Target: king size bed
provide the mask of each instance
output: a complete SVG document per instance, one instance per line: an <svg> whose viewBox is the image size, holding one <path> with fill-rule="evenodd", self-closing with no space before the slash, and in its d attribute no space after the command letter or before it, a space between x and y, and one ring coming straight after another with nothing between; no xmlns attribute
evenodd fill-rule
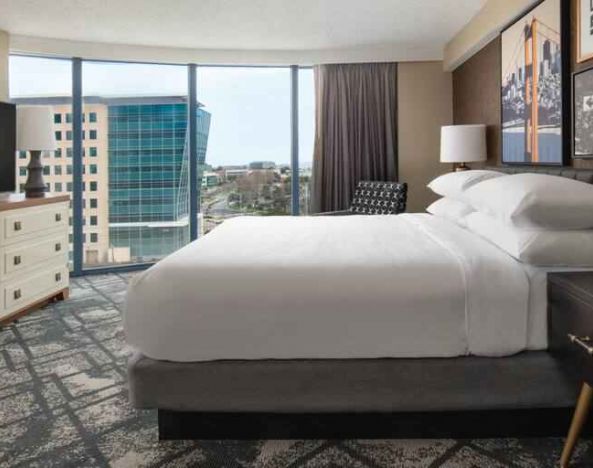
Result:
<svg viewBox="0 0 593 468"><path fill-rule="evenodd" d="M489 421L483 434L496 433L501 414L514 419L514 428L506 426L505 435L517 430L538 433L544 429L539 419L566 421L578 388L547 350L546 274L551 269L527 265L462 226L430 214L406 214L395 216L367 216L276 218L243 217L227 221L203 238L183 248L134 278L129 289L125 317L126 338L136 351L129 364L130 397L135 408L159 409L160 438L221 437L375 436L432 434L431 429L418 424L419 413L433 423L443 416L455 416L455 428L449 419L444 424L448 434L463 434L468 421ZM593 172L552 170L558 175L593 182ZM498 171L516 171L520 169L494 168Z"/></svg>

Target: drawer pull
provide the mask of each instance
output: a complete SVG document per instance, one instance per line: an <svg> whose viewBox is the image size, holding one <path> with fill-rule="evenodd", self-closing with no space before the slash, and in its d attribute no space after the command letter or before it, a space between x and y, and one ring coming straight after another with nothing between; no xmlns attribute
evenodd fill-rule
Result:
<svg viewBox="0 0 593 468"><path fill-rule="evenodd" d="M55 220L56 222L60 222L62 220L61 213L56 213L55 216Z"/></svg>
<svg viewBox="0 0 593 468"><path fill-rule="evenodd" d="M13 293L14 300L17 300L21 298L21 289L15 289Z"/></svg>
<svg viewBox="0 0 593 468"><path fill-rule="evenodd" d="M57 252L61 251L61 243L56 243L55 246L55 251Z"/></svg>
<svg viewBox="0 0 593 468"><path fill-rule="evenodd" d="M14 224L14 231L20 231L22 229L22 225L20 221L15 221Z"/></svg>
<svg viewBox="0 0 593 468"><path fill-rule="evenodd" d="M55 280L56 282L60 282L62 278L61 273L55 273Z"/></svg>
<svg viewBox="0 0 593 468"><path fill-rule="evenodd" d="M585 350L589 355L593 355L593 347L588 343L591 343L591 338L587 336L583 337L578 337L572 334L568 334L568 337L571 342L576 344Z"/></svg>
<svg viewBox="0 0 593 468"><path fill-rule="evenodd" d="M21 264L21 256L19 255L15 256L14 257L13 262L15 266Z"/></svg>

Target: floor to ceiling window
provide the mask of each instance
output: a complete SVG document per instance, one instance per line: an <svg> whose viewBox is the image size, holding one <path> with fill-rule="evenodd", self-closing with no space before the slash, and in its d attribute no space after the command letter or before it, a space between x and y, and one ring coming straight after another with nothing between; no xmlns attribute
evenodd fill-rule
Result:
<svg viewBox="0 0 593 468"><path fill-rule="evenodd" d="M227 218L239 215L291 215L291 200L290 103L291 81L289 68L223 67L199 67L197 78L197 98L202 109L211 115L210 130L207 147L198 153L203 170L201 174L199 232L204 235Z"/></svg>
<svg viewBox="0 0 593 468"><path fill-rule="evenodd" d="M52 107L58 150L44 155L44 176L50 192L69 193L77 200L71 213L71 255L75 274L101 267L110 268L157 261L190 242L192 235L203 236L227 218L240 215L284 215L308 213L314 130L313 70L291 67L197 66L195 76L191 66L94 61L18 56L10 56L10 99L17 104L48 105ZM17 153L17 184L22 190L27 174L28 154ZM291 122L293 87L298 85L298 122ZM195 113L195 147L189 142L190 110ZM198 99L189 103L189 82ZM190 160L196 161L195 178L191 177ZM298 177L299 198L291 181ZM290 142L298 138L298 155ZM197 202L189 201L193 192Z"/></svg>
<svg viewBox="0 0 593 468"><path fill-rule="evenodd" d="M299 202L300 214L305 215L309 214L310 202L312 165L314 145L315 121L314 73L312 68L300 68L298 76L298 103L299 123L298 127L299 147Z"/></svg>
<svg viewBox="0 0 593 468"><path fill-rule="evenodd" d="M187 68L183 66L84 61L82 70L84 174L83 179L84 201L84 266L139 263L156 261L189 243L189 221L187 127ZM208 116L202 113L199 117L207 121Z"/></svg>
<svg viewBox="0 0 593 468"><path fill-rule="evenodd" d="M52 107L54 129L58 149L53 152L47 151L43 153L42 162L44 166L43 177L49 191L59 193L73 193L72 175L72 158L73 152L72 143L72 60L52 59L36 57L11 56L9 60L9 92L11 101L18 105L43 105ZM29 154L25 152L18 152L17 157L17 190L22 192L27 176L27 166L29 162ZM71 211L70 218L70 258L72 261L72 215Z"/></svg>

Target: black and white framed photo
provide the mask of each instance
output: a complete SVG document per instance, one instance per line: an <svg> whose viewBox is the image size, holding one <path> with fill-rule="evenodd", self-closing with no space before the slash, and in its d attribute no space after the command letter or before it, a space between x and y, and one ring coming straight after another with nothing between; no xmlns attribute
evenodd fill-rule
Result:
<svg viewBox="0 0 593 468"><path fill-rule="evenodd" d="M576 62L581 63L593 58L593 0L577 0L577 51Z"/></svg>
<svg viewBox="0 0 593 468"><path fill-rule="evenodd" d="M568 0L545 0L538 3L504 30L501 35L501 56L502 160L503 164L562 165L570 152L570 141L562 136L570 134L570 89L563 89L562 83L570 80L567 46L569 48L570 21Z"/></svg>
<svg viewBox="0 0 593 468"><path fill-rule="evenodd" d="M582 158L593 158L593 68L573 74L573 158L577 159Z"/></svg>

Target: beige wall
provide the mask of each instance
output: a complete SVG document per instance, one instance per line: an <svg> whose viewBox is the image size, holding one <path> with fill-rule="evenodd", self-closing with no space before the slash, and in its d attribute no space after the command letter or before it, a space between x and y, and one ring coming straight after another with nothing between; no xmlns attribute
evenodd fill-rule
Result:
<svg viewBox="0 0 593 468"><path fill-rule="evenodd" d="M454 69L473 55L498 35L498 34L509 22L538 1L539 0L488 0L480 12L459 32L449 42L446 46L444 52L444 69L450 71Z"/></svg>
<svg viewBox="0 0 593 468"><path fill-rule="evenodd" d="M453 119L452 104L452 74L444 71L442 62L417 62L415 63L400 63L398 67L398 106L399 174L400 181L409 183L408 204L407 212L423 212L430 203L436 198L425 185L433 178L451 169L439 162L440 150L440 126L452 124Z"/></svg>
<svg viewBox="0 0 593 468"><path fill-rule="evenodd" d="M8 34L0 29L0 101L8 101L8 65L9 43L9 38Z"/></svg>

